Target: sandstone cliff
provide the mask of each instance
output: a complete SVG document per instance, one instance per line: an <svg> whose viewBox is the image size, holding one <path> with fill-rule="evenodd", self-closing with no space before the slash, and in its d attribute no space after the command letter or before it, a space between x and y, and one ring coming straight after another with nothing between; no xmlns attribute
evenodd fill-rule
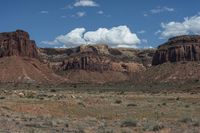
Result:
<svg viewBox="0 0 200 133"><path fill-rule="evenodd" d="M56 70L60 71L81 70L98 71L96 72L108 71L129 72L127 73L137 72L146 69L146 67L150 67L154 50L139 50L133 49L119 48L111 48L106 45L100 44L102 45L83 45L75 48L67 49L40 49L39 55L40 55L41 60L49 62L50 66Z"/></svg>
<svg viewBox="0 0 200 133"><path fill-rule="evenodd" d="M39 49L39 57L42 61L47 63L56 73L65 77L73 82L101 83L110 82L121 82L126 80L130 80L130 76L136 72L142 71L151 66L152 58L155 51L154 49L138 50L140 49L117 48L111 48L104 44L97 45L82 45L78 47L66 49L61 49L43 48Z"/></svg>
<svg viewBox="0 0 200 133"><path fill-rule="evenodd" d="M152 65L154 65L154 66L139 73L133 77L133 81L143 83L162 83L180 83L178 84L187 83L198 83L200 78L200 67L199 69L200 63L199 65L200 57L200 36L198 35L186 35L184 36L180 36L169 39L168 42L164 43L164 44L159 46L155 53L153 57Z"/></svg>
<svg viewBox="0 0 200 133"><path fill-rule="evenodd" d="M26 31L18 30L14 32L0 33L0 83L21 83L42 84L56 84L62 82L64 82L68 81L64 78L55 74L53 70L50 69L47 65L43 63L38 60L38 49L34 41L30 39L29 35Z"/></svg>
<svg viewBox="0 0 200 133"><path fill-rule="evenodd" d="M58 69L63 70L61 71L74 70L85 70L101 72L106 71L110 71L127 72L129 73L136 72L146 69L145 68L142 64L135 62L125 62L118 60L112 58L104 55L100 55L92 53L86 53L88 54L84 54L74 57L72 57L63 61L60 65Z"/></svg>
<svg viewBox="0 0 200 133"><path fill-rule="evenodd" d="M20 30L16 30L18 31L14 32L0 33L0 57L9 56L25 56L33 58L36 58L38 56L37 49L35 42L36 41L30 40L29 34L27 32Z"/></svg>
<svg viewBox="0 0 200 133"><path fill-rule="evenodd" d="M199 61L200 59L200 36L198 35L193 35L191 36L183 36L175 37L170 39L164 44L159 46L158 49L154 55L152 63L152 65L157 65L162 64L166 62L171 62L188 61Z"/></svg>
<svg viewBox="0 0 200 133"><path fill-rule="evenodd" d="M109 70L111 65L112 65L112 62L123 64L132 63L137 63L143 65L146 69L146 67L150 67L152 62L152 58L154 54L155 50L153 49L146 49L142 50L138 49L118 48L111 48L107 46L109 45L83 45L75 48L64 49L60 49L44 48L39 49L39 56L41 60L46 61L50 61L52 65L53 64L57 64L58 63L62 64L62 69L67 70L74 68L75 69L88 69L93 70L97 68L97 66L100 67L99 65L103 64L105 65L100 68L103 68L103 70Z"/></svg>

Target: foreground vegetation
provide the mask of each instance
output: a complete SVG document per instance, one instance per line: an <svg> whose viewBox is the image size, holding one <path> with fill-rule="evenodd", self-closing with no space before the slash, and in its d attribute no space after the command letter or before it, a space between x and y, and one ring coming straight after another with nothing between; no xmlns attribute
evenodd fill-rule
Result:
<svg viewBox="0 0 200 133"><path fill-rule="evenodd" d="M0 133L8 132L17 133L45 133L43 132L52 133L56 132L83 133L118 133L151 132L174 133L188 132L199 133L200 129L200 94L198 91L198 83L193 83L194 86L188 84L188 86L197 88L188 90L187 85L179 85L167 84L151 84L151 86L134 85L130 83L125 84L107 85L80 85L56 86L58 87L53 86L27 85L1 85L0 94ZM172 88L177 87L177 90Z"/></svg>

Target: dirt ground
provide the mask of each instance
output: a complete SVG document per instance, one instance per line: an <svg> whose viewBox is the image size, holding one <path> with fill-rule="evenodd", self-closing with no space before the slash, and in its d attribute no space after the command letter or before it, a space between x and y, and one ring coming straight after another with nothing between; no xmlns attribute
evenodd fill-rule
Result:
<svg viewBox="0 0 200 133"><path fill-rule="evenodd" d="M48 90L44 90L42 89L15 89L17 90L10 89L6 90L4 89L0 89L0 133L155 133L200 133L200 93L180 93L182 92L174 93L155 93L157 94L125 91L108 91L110 92L90 91L56 90L56 88Z"/></svg>

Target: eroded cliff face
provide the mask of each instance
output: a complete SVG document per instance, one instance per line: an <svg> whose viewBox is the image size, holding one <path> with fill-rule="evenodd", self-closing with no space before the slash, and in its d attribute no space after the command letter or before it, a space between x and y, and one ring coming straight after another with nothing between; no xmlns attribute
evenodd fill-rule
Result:
<svg viewBox="0 0 200 133"><path fill-rule="evenodd" d="M102 45L83 45L75 48L69 49L40 49L40 56L42 60L47 60L47 62L50 61L49 64L55 71L60 71L60 72L64 71L68 72L72 70L84 70L96 72L102 72L106 71L121 72L131 73L140 71L146 69L151 63L154 50L146 50L126 49L109 48L108 45L100 44Z"/></svg>
<svg viewBox="0 0 200 133"><path fill-rule="evenodd" d="M40 59L46 62L49 62L51 66L57 70L63 71L74 70L81 70L102 71L114 71L131 72L138 71L139 66L141 69L146 68L151 66L152 58L155 51L154 49L150 49L142 50L137 49L115 48L111 48L106 45L100 44L102 45L83 45L75 48L65 49L39 49L39 55Z"/></svg>
<svg viewBox="0 0 200 133"><path fill-rule="evenodd" d="M60 66L62 70L67 71L65 70L78 69L86 70L97 71L105 71L110 69L110 60L106 59L105 57L101 57L96 55L92 53L88 53L86 54L86 53L79 56L64 60Z"/></svg>
<svg viewBox="0 0 200 133"><path fill-rule="evenodd" d="M105 71L109 71L126 72L137 72L145 69L145 67L141 64L134 62L128 62L118 61L110 57L104 55L100 55L93 53L84 53L80 55L75 57L72 57L63 61L58 67L57 69L62 71L75 70L85 70L101 72Z"/></svg>
<svg viewBox="0 0 200 133"><path fill-rule="evenodd" d="M157 65L162 64L166 62L171 62L188 61L199 61L200 59L200 36L198 35L194 35L192 36L183 36L175 37L170 39L164 44L159 46L158 49L154 55L152 63L152 65Z"/></svg>
<svg viewBox="0 0 200 133"><path fill-rule="evenodd" d="M18 31L12 32L0 33L0 57L11 56L25 56L33 58L36 58L38 55L37 48L35 42L36 41L30 40L29 34L27 32L20 30L16 30Z"/></svg>

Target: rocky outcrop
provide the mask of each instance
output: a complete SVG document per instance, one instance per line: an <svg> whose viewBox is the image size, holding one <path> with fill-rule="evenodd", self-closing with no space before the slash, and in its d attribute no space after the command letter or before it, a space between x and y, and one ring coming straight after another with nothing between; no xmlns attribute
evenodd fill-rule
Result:
<svg viewBox="0 0 200 133"><path fill-rule="evenodd" d="M99 65L104 64L104 66L102 66L103 70L108 70L108 67L110 70L110 66L112 66L111 62L122 62L119 64L128 63L130 66L130 63L135 63L143 65L145 67L150 67L152 62L152 58L156 50L152 49L146 49L116 48L111 48L107 46L109 45L104 45L100 44L102 45L84 45L74 48L65 49L63 48L58 49L46 48L40 48L39 51L39 58L43 61L48 62L48 61L55 66L56 65L57 67L61 66L57 64L63 64L61 68L63 70L68 70L73 68L76 69L85 69L94 70L100 67ZM82 63L84 59L88 62L87 63ZM86 68L81 65L85 64Z"/></svg>
<svg viewBox="0 0 200 133"><path fill-rule="evenodd" d="M39 49L39 58L44 62L48 63L49 67L53 69L57 74L68 79L73 82L84 83L98 83L117 82L121 82L126 81L131 79L132 73L138 72L143 70L147 68L143 64L145 61L147 65L151 60L153 50L147 51L144 50L126 49L110 48L106 45L83 45L75 48L65 49L49 49L47 48L43 49Z"/></svg>
<svg viewBox="0 0 200 133"><path fill-rule="evenodd" d="M69 59L64 60L60 66L61 70L67 71L65 70L80 69L84 70L99 71L105 71L110 69L110 60L109 60L104 57L96 55L92 53L86 53L88 54L83 54L79 56L73 57Z"/></svg>
<svg viewBox="0 0 200 133"><path fill-rule="evenodd" d="M24 56L28 57L35 58L38 56L37 48L35 42L36 41L30 40L29 34L27 32L20 30L15 31L17 32L12 32L0 33L0 57L11 56Z"/></svg>
<svg viewBox="0 0 200 133"><path fill-rule="evenodd" d="M79 56L72 57L63 61L60 65L57 65L57 70L63 71L74 70L85 70L101 72L105 71L109 71L126 72L135 72L144 69L144 66L141 64L132 62L128 62L118 61L118 62L111 58L107 56L100 55L92 53L85 53Z"/></svg>
<svg viewBox="0 0 200 133"><path fill-rule="evenodd" d="M49 67L53 69L57 74L62 76L74 82L89 83L98 83L115 82L119 82L126 81L131 79L131 75L135 75L135 73L142 71L151 66L153 56L156 50L152 49L142 49L120 48L111 48L107 45L102 44L98 45L82 45L78 47L72 48L59 48L55 49L49 48L39 48L39 59L42 61L47 63Z"/></svg>
<svg viewBox="0 0 200 133"><path fill-rule="evenodd" d="M44 60L50 61L50 67L51 67L56 71L60 71L60 72L64 71L77 70L83 70L101 72L105 71L126 72L128 73L137 72L141 70L145 69L143 62L148 62L147 60L151 60L151 57L150 59L146 58L150 56L152 57L152 54L146 54L145 50L142 51L133 49L125 49L109 48L108 45L104 45L100 44L102 45L82 45L78 47L70 49L40 49L40 54L42 59ZM144 65L149 64L147 63Z"/></svg>
<svg viewBox="0 0 200 133"><path fill-rule="evenodd" d="M171 62L188 61L199 61L200 59L200 36L198 35L193 35L189 36L189 35L187 36L183 36L175 37L170 39L164 44L159 46L153 58L152 65L157 65L162 64L166 62Z"/></svg>

